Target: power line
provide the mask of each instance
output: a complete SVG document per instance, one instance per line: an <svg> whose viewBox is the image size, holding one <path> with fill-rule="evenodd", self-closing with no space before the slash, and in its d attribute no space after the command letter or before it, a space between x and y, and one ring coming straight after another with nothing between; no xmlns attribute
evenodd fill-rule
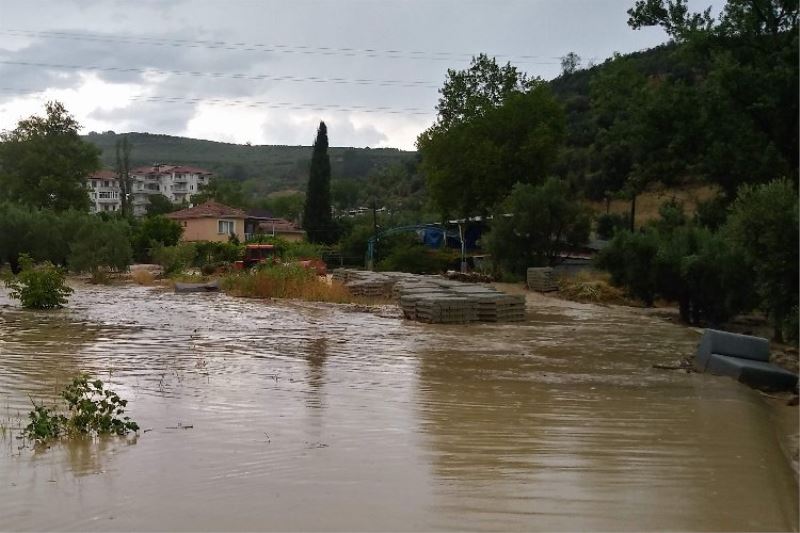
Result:
<svg viewBox="0 0 800 533"><path fill-rule="evenodd" d="M288 110L317 111L409 115L424 115L429 116L435 114L433 110L427 111L420 108L400 108L384 106L370 106L339 104L302 103L288 102L273 102L261 100L224 99L216 98L194 98L179 96L161 96L140 94L128 97L128 101L156 103L176 103L188 105L205 104L214 106L276 109ZM24 96L36 93L40 91L9 87L0 87L0 92L7 94Z"/></svg>
<svg viewBox="0 0 800 533"><path fill-rule="evenodd" d="M284 75L230 73L176 70L154 68L105 66L95 65L83 65L21 61L0 60L0 64L29 67L59 69L64 70L75 70L128 73L145 73L168 74L183 76L221 78L237 79L253 81L297 82L304 83L323 83L346 84L407 87L416 88L438 88L438 85L423 81L384 80L368 79L328 78L313 76L307 77Z"/></svg>
<svg viewBox="0 0 800 533"><path fill-rule="evenodd" d="M337 47L321 47L298 45L274 44L205 40L172 39L141 35L112 35L96 33L85 33L50 31L38 31L18 29L0 29L0 34L27 37L43 37L61 39L149 45L155 46L215 49L222 50L278 53L308 55L341 55L347 57L363 56L371 58L428 60L437 61L450 61L468 59L478 54L457 52ZM560 64L560 57L525 54L493 54L497 58L513 59L517 62L530 64L551 65ZM586 57L591 61L600 59L596 57ZM542 59L559 60L559 61L538 61Z"/></svg>

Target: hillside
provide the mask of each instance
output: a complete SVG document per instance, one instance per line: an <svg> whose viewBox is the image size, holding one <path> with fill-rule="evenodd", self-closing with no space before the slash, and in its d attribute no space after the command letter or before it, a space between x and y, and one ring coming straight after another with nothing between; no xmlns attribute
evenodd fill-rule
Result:
<svg viewBox="0 0 800 533"><path fill-rule="evenodd" d="M240 181L249 181L259 192L268 193L288 189L305 189L311 153L311 146L241 145L173 136L134 132L127 134L132 147L131 156L131 166L150 164L157 162L195 165L206 168L221 176ZM348 178L360 180L381 169L395 164L411 161L416 157L416 153L389 148L362 148L330 147L329 152L331 159L333 178ZM113 167L115 158L115 143L121 135L113 132L92 133L82 137L102 150L101 158L105 166Z"/></svg>

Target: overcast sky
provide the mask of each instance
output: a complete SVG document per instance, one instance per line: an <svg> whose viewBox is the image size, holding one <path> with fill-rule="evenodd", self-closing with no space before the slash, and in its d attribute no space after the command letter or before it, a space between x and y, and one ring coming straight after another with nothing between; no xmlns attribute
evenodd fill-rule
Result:
<svg viewBox="0 0 800 533"><path fill-rule="evenodd" d="M331 145L412 148L417 134L433 122L439 89L448 68L465 69L471 56L484 51L533 75L549 79L559 74L559 58L572 50L581 56L584 64L603 61L615 51L624 53L651 47L667 40L660 29L632 30L625 23L632 0L474 0L427 1L335 0L321 1L171 0L0 0L0 130L12 129L20 118L42 112L45 100L60 99L83 125L83 131L133 131L170 134L236 143L311 145L319 120L327 122ZM717 12L723 0L693 1L695 9L714 5Z"/></svg>

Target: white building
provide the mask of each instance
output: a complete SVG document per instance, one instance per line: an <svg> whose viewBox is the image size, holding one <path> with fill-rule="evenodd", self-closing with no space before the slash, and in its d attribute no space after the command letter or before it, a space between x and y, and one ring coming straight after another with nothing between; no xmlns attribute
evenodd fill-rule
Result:
<svg viewBox="0 0 800 533"><path fill-rule="evenodd" d="M159 194L164 196L174 204L185 204L190 207L191 197L196 194L209 183L212 173L204 169L188 166L180 166L155 164L151 166L138 167L131 170L132 192L132 203L134 216L143 216L146 212L150 195Z"/></svg>
<svg viewBox="0 0 800 533"><path fill-rule="evenodd" d="M138 167L131 170L131 200L134 216L139 217L146 214L150 196L158 194L163 195L173 204L191 206L191 197L196 194L209 183L212 173L198 167L155 164L151 166ZM120 183L116 173L109 170L101 170L87 178L88 193L92 203L91 213L121 210L121 194Z"/></svg>
<svg viewBox="0 0 800 533"><path fill-rule="evenodd" d="M87 187L91 203L90 208L90 213L107 212L111 212L121 210L121 193L118 179L114 172L107 170L101 170L87 177Z"/></svg>

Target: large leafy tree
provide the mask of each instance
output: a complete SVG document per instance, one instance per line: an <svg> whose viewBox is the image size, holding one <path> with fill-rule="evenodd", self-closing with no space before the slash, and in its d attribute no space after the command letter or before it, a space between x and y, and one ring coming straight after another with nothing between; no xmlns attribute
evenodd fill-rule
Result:
<svg viewBox="0 0 800 533"><path fill-rule="evenodd" d="M78 134L79 125L60 102L48 102L46 106L46 117L32 116L19 122L14 130L0 134L0 197L29 206L64 210L72 208L86 211L89 206L89 199L85 186L86 177L100 168L99 149L81 139Z"/></svg>
<svg viewBox="0 0 800 533"><path fill-rule="evenodd" d="M330 243L335 241L336 235L335 226L332 219L330 186L331 172L330 160L328 154L328 143L327 128L324 122L320 122L313 148L312 158L310 165L309 178L305 201L303 224L308 240L313 243Z"/></svg>
<svg viewBox="0 0 800 533"><path fill-rule="evenodd" d="M541 80L530 80L509 64L504 67L498 66L494 60L482 55L473 60L471 67L463 72L449 71L438 107L439 115L436 123L418 137L417 146L421 155L421 169L426 176L432 201L442 214L464 216L485 213L509 193L514 183L542 183L555 161L564 136L564 114L549 89Z"/></svg>
<svg viewBox="0 0 800 533"><path fill-rule="evenodd" d="M797 189L787 180L781 179L760 185L745 185L740 189L737 199L732 205L728 222L724 229L725 234L744 254L755 275L755 283L763 304L773 320L775 339L781 340L785 321L794 309L794 323L791 327L797 329L798 283L798 266L800 259L798 255L799 226Z"/></svg>
<svg viewBox="0 0 800 533"><path fill-rule="evenodd" d="M528 266L551 266L557 264L560 254L572 246L584 244L588 241L591 219L588 208L576 201L567 184L558 178L552 177L539 185L517 183L501 204L500 212L494 215L490 232L486 239L488 249L497 263L506 271L522 275Z"/></svg>

